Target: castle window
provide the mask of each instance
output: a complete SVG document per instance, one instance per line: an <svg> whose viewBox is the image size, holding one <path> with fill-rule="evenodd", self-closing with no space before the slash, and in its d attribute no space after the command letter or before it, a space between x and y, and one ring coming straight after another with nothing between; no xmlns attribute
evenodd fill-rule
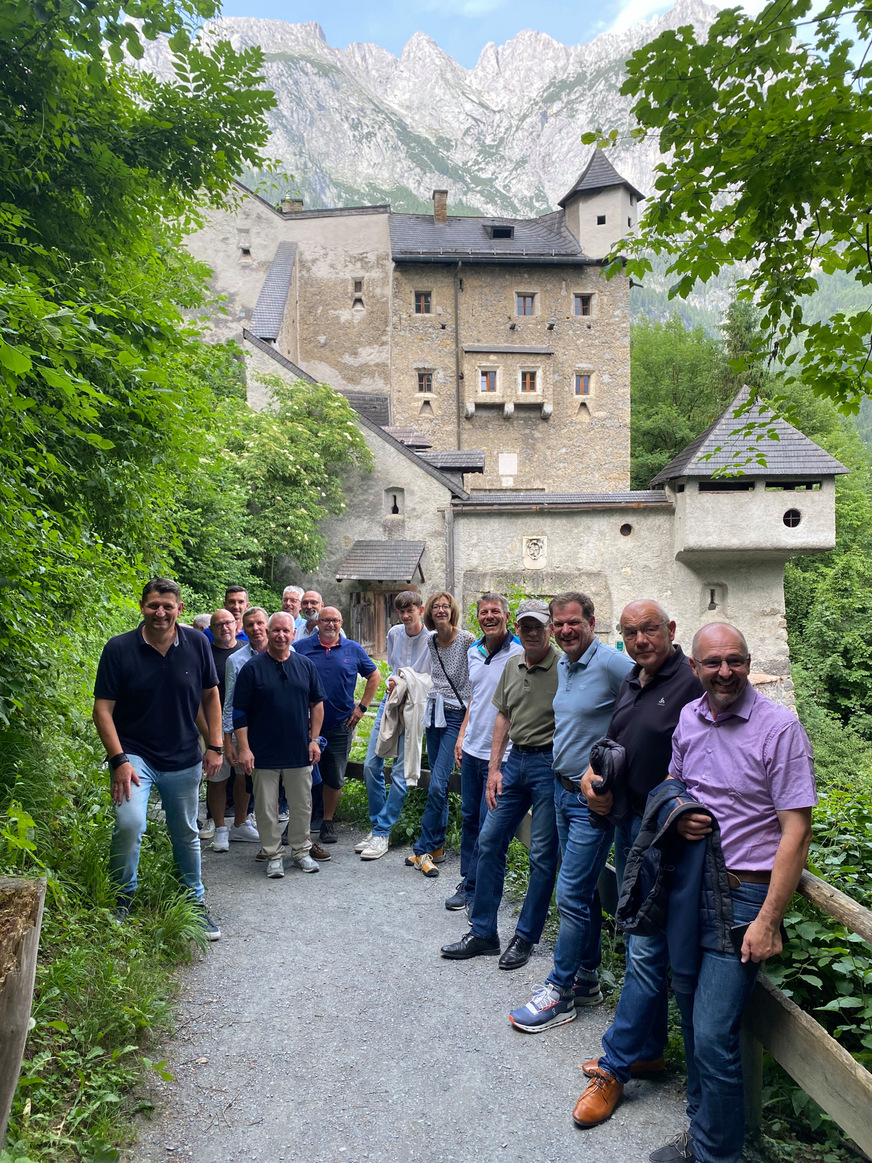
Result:
<svg viewBox="0 0 872 1163"><path fill-rule="evenodd" d="M404 488L396 486L391 486L384 490L384 508L385 516L400 516L404 515Z"/></svg>
<svg viewBox="0 0 872 1163"><path fill-rule="evenodd" d="M362 293L363 289L363 279L355 279L353 283L353 289L355 293Z"/></svg>
<svg viewBox="0 0 872 1163"><path fill-rule="evenodd" d="M352 309L364 309L364 303L362 297L358 296L354 296L352 304Z"/></svg>
<svg viewBox="0 0 872 1163"><path fill-rule="evenodd" d="M417 372L417 378L418 392L423 393L432 393L432 386L433 372L429 370Z"/></svg>
<svg viewBox="0 0 872 1163"><path fill-rule="evenodd" d="M597 215L597 225L606 225L606 215Z"/></svg>
<svg viewBox="0 0 872 1163"><path fill-rule="evenodd" d="M496 392L497 388L497 373L496 369L482 369L480 372L480 392Z"/></svg>
<svg viewBox="0 0 872 1163"><path fill-rule="evenodd" d="M514 236L514 227L506 225L491 225L484 228L489 237L493 239L512 239Z"/></svg>
<svg viewBox="0 0 872 1163"><path fill-rule="evenodd" d="M431 314L431 293L423 291L415 291L415 314Z"/></svg>
<svg viewBox="0 0 872 1163"><path fill-rule="evenodd" d="M801 514L799 510L795 509L789 509L784 514L782 519L785 526L789 528L795 528L801 523Z"/></svg>
<svg viewBox="0 0 872 1163"><path fill-rule="evenodd" d="M592 309L593 295L576 293L573 297L573 312L575 316L592 316Z"/></svg>
<svg viewBox="0 0 872 1163"><path fill-rule="evenodd" d="M575 373L574 382L575 394L581 396L586 396L590 394L591 386L591 377L590 373L583 372Z"/></svg>
<svg viewBox="0 0 872 1163"><path fill-rule="evenodd" d="M534 314L535 300L535 293L520 292L516 294L516 314L519 316L531 316Z"/></svg>
<svg viewBox="0 0 872 1163"><path fill-rule="evenodd" d="M522 370L520 374L520 391L524 393L535 393L537 390L537 372L534 370Z"/></svg>

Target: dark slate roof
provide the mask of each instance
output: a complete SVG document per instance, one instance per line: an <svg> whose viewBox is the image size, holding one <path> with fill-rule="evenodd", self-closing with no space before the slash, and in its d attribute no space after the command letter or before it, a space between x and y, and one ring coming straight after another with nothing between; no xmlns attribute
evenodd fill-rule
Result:
<svg viewBox="0 0 872 1163"><path fill-rule="evenodd" d="M553 259L563 261L594 262L585 256L578 242L565 225L564 215L560 210L536 219L503 219L449 216L445 224L436 224L432 215L390 214L391 249L393 261L438 261L453 262L463 260L529 262ZM485 228L493 225L514 226L514 237L510 239L492 239Z"/></svg>
<svg viewBox="0 0 872 1163"><path fill-rule="evenodd" d="M457 499L465 500L469 495L459 483L430 464L393 436L382 426L372 420L365 412L357 411L359 426L378 436L444 487ZM314 377L303 371L285 357L271 344L263 340L244 328L242 337L296 377L312 383L317 382Z"/></svg>
<svg viewBox="0 0 872 1163"><path fill-rule="evenodd" d="M476 473L484 473L485 463L485 450L442 450L440 451L422 451L419 455L429 463L442 470Z"/></svg>
<svg viewBox="0 0 872 1163"><path fill-rule="evenodd" d="M343 391L342 393L356 411L365 415L376 424L380 426L388 426L390 419L390 397L386 394L380 394L359 392Z"/></svg>
<svg viewBox="0 0 872 1163"><path fill-rule="evenodd" d="M432 445L428 438L411 425L392 426L386 423L383 428L387 433L407 446L417 449L430 449Z"/></svg>
<svg viewBox="0 0 872 1163"><path fill-rule="evenodd" d="M250 329L254 334L263 339L278 339L290 289L296 252L296 245L287 241L278 242L275 255L265 278L252 315Z"/></svg>
<svg viewBox="0 0 872 1163"><path fill-rule="evenodd" d="M473 492L463 506L512 506L546 508L563 506L574 507L619 507L632 508L658 505L671 504L664 491L652 489L628 492L600 493L563 493L510 491L489 493Z"/></svg>
<svg viewBox="0 0 872 1163"><path fill-rule="evenodd" d="M596 148L580 176L569 192L557 204L563 208L574 195L582 193L594 192L606 188L620 185L624 186L639 199L644 199L645 195L638 190L626 179L619 174L601 149Z"/></svg>
<svg viewBox="0 0 872 1163"><path fill-rule="evenodd" d="M717 420L666 466L651 482L652 487L680 477L710 478L720 467L741 470L740 475L751 477L806 477L829 476L850 472L845 466L761 403L755 404L748 412L737 418L733 413L749 400L750 390L746 385ZM777 433L777 440L768 438L769 430ZM750 430L746 426L758 423L764 425ZM765 465L757 462L758 455L765 458Z"/></svg>
<svg viewBox="0 0 872 1163"><path fill-rule="evenodd" d="M337 581L348 580L400 580L411 583L427 544L420 541L356 541L337 570Z"/></svg>

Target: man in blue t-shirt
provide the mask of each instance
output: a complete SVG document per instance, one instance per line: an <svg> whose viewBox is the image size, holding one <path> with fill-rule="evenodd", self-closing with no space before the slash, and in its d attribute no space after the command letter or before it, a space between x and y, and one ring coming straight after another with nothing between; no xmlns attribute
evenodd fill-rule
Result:
<svg viewBox="0 0 872 1163"><path fill-rule="evenodd" d="M340 798L354 731L363 714L367 711L381 680L377 666L358 643L341 635L342 616L338 608L327 606L321 609L316 632L295 644L295 651L315 665L326 693L323 728L323 734L327 742L319 767L323 782L324 813L320 833L321 843L335 843L337 839L333 817ZM355 705L355 691L358 675L367 678L362 700Z"/></svg>
<svg viewBox="0 0 872 1163"><path fill-rule="evenodd" d="M119 890L116 919L123 921L130 909L136 888L140 846L147 822L147 805L152 786L159 792L180 878L201 907L204 899L197 817L199 784L204 769L208 779L218 774L223 756L218 679L208 640L203 633L177 623L183 608L179 586L171 579L155 578L145 584L140 605L142 623L133 631L111 638L102 651L95 682L93 718L112 773L111 793L116 818L110 849L110 873ZM202 920L209 939L218 940L221 932L203 908ZM201 703L206 752L201 758L197 720Z"/></svg>
<svg viewBox="0 0 872 1163"><path fill-rule="evenodd" d="M319 872L319 867L310 854L311 785L312 765L321 759L319 740L324 711L324 692L314 665L290 649L294 634L292 615L280 611L269 618L267 650L251 658L240 669L233 693L233 713L239 764L244 772L253 776L256 821L269 878L284 877L282 827L278 817L279 780L283 781L288 804L287 843L291 847L293 864L306 873Z"/></svg>

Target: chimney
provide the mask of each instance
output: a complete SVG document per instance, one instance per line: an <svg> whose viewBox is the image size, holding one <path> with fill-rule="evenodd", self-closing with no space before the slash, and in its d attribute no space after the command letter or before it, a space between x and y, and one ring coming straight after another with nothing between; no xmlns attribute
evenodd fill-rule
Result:
<svg viewBox="0 0 872 1163"><path fill-rule="evenodd" d="M291 214L298 213L303 210L303 203L302 198L298 198L284 197L281 201L281 212L286 215Z"/></svg>
<svg viewBox="0 0 872 1163"><path fill-rule="evenodd" d="M437 224L445 224L447 221L447 204L448 190L433 190L434 216L434 222Z"/></svg>

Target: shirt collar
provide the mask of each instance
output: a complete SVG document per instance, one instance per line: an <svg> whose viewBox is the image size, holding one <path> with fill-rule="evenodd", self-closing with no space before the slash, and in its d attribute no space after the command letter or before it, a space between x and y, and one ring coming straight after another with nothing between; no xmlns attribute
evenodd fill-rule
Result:
<svg viewBox="0 0 872 1163"><path fill-rule="evenodd" d="M491 654L488 652L484 634L480 639L476 640L473 646L484 659L486 665L504 651L509 649L513 643L520 643L519 639L511 633L508 633L498 649Z"/></svg>
<svg viewBox="0 0 872 1163"><path fill-rule="evenodd" d="M141 645L146 646L152 649L157 649L145 639L143 631L144 629L144 623L140 623L138 628L140 641ZM171 645L175 647L179 645L180 639L178 624L176 622L176 626L174 639Z"/></svg>
<svg viewBox="0 0 872 1163"><path fill-rule="evenodd" d="M685 662L686 657L680 645L674 642L674 650L672 654L655 674L647 685L651 686L660 681L671 678ZM641 686L639 676L643 668L639 663L635 662L628 681L635 686Z"/></svg>
<svg viewBox="0 0 872 1163"><path fill-rule="evenodd" d="M569 669L577 667L582 668L586 668L601 645L599 638L595 635L590 645L575 663L570 662L567 655L565 653L560 656L559 665Z"/></svg>
<svg viewBox="0 0 872 1163"><path fill-rule="evenodd" d="M755 704L759 696L756 690L749 681L743 693L738 700L727 709L719 714L717 720L714 719L709 708L708 695L704 694L697 703L695 709L699 716L712 722L719 722L730 717L736 717L746 721L750 719Z"/></svg>
<svg viewBox="0 0 872 1163"><path fill-rule="evenodd" d="M526 662L526 655L524 651L520 652L517 656L519 669L541 669L546 670L550 669L558 658L563 658L558 653L553 644L550 644L548 653L538 662L531 667L527 667Z"/></svg>

